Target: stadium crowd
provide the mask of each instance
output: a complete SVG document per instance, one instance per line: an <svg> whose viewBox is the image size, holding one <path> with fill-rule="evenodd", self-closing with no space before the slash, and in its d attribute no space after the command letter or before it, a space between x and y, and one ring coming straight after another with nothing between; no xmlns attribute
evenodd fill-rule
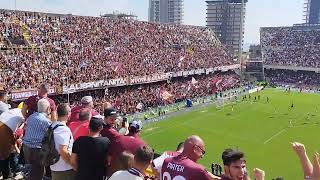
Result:
<svg viewBox="0 0 320 180"><path fill-rule="evenodd" d="M168 104L175 103L190 99L212 95L218 91L224 91L239 87L239 76L232 71L222 73L218 73L207 75L197 75L193 77L181 77L174 78L168 81L163 81L154 83L130 86L118 87L113 87L106 89L86 91L75 93L70 95L70 104L80 104L80 99L85 95L89 95L93 97L94 106L99 112L103 112L103 106L106 102L110 102L118 110L125 114L130 114L158 106ZM58 102L65 102L67 95L60 95L52 97ZM164 92L168 92L168 97L163 97ZM142 108L137 109L137 104L141 104ZM191 82L194 77L195 82Z"/></svg>
<svg viewBox="0 0 320 180"><path fill-rule="evenodd" d="M215 180L219 179L226 180L249 180L246 157L243 152L233 149L226 149L222 154L223 169L218 165L212 166L212 173L196 162L206 154L205 143L201 137L194 135L187 137L185 141L179 144L176 151L169 150L160 155L155 155L154 150L139 137L143 126L142 122L135 120L128 124L110 104L103 110L103 117L97 113L92 106L92 96L81 97L82 107L72 107L64 103L57 104L48 97L48 86L40 85L38 94L27 99L22 109L12 108L6 103L7 92L0 91L0 141L0 172L4 179L12 177L19 179L42 180L43 178L56 180L65 179L92 179L103 180L107 178L111 180L133 179L137 180L150 179L171 179L178 176L183 179L196 180ZM295 141L291 146L299 158L306 179L315 180L320 179L320 169L318 153L314 154L313 163L308 159L304 145ZM263 170L255 168L252 174L256 180L264 180L265 174ZM114 125L119 122L124 125L118 128ZM50 140L50 132L54 138ZM123 127L126 131L120 131Z"/></svg>
<svg viewBox="0 0 320 180"><path fill-rule="evenodd" d="M233 63L231 59L212 32L207 29L197 27L150 23L137 21L63 15L54 15L24 12L0 11L0 35L9 39L10 48L6 47L0 53L0 82L4 83L6 90L38 88L38 94L25 100L22 108L11 107L7 102L7 91L0 90L0 175L4 179L12 178L16 179L39 180L45 179L60 180L103 180L107 179L114 180L149 180L153 179L170 180L246 180L250 179L245 153L235 149L226 148L220 156L224 166L214 165L211 172L197 162L207 153L204 140L195 134L185 138L185 142L180 142L176 151L172 150L165 151L160 157L154 151L140 136L143 125L141 121L135 120L129 123L119 113L126 114L161 105L209 95L237 87L240 81L238 76L232 71L185 77L179 77L166 81L147 84L111 88L100 90L79 92L70 95L71 105L66 104L66 95L59 95L48 97L49 87L64 85L68 79L69 83L77 83L131 76L138 76L228 65ZM320 167L317 153L312 164L308 158L303 144L293 142L292 147L300 159L305 177L313 180L320 179ZM257 180L264 180L265 174L263 170L255 167L251 175ZM315 79L308 79L311 84ZM118 129L116 124L122 124ZM13 44L20 45L15 48Z"/></svg>
<svg viewBox="0 0 320 180"><path fill-rule="evenodd" d="M53 15L40 13L1 11L0 16L0 28L1 36L11 37L23 36L26 45L19 48L11 48L1 51L0 58L1 69L0 80L7 88L18 89L37 88L41 82L45 81L52 86L67 84L67 78L69 84L79 83L133 76L139 76L201 68L208 68L233 64L232 60L223 47L216 38L213 32L206 28L199 27L149 23L131 20L63 15Z"/></svg>
<svg viewBox="0 0 320 180"><path fill-rule="evenodd" d="M154 151L139 137L142 126L141 121L133 121L126 127L128 132L123 135L114 127L119 116L116 110L111 106L104 108L103 117L97 115L91 116L93 109L83 108L76 112L67 104L63 103L56 105L54 101L48 97L48 87L41 84L38 95L29 98L25 103L22 109L14 108L1 111L0 120L0 132L1 136L0 145L0 171L5 179L17 174L19 170L24 169L24 177L20 174L14 179L41 180L45 177L55 180L64 179L84 179L103 180L107 178L113 180L133 179L137 180L150 179L171 179L177 177L184 179L197 180L231 179L240 180L248 178L244 153L233 149L226 149L222 154L222 159L225 171L217 176L208 171L201 165L196 162L205 155L205 142L198 136L194 135L187 137L185 141L180 144L177 151L167 151L162 155L154 158ZM253 174L257 180L263 180L265 175L263 170L255 168ZM10 164L12 157L22 156L26 164L21 164L21 169L17 168L18 161ZM1 105L5 106L6 93L1 91ZM71 117L75 117L73 113L78 113L78 120L69 121ZM91 97L86 96L81 99L83 103ZM21 124L24 124L24 133L21 133Z"/></svg>
<svg viewBox="0 0 320 180"><path fill-rule="evenodd" d="M282 70L265 70L265 75L268 79L271 85L276 86L290 85L290 86L307 90L312 89L312 90L317 89L318 91L320 82L320 77L318 73L314 72L304 71Z"/></svg>
<svg viewBox="0 0 320 180"><path fill-rule="evenodd" d="M265 64L270 65L287 66L320 68L320 63L319 59L320 55L320 30L299 30L294 27L271 27L267 28L261 28L261 45L264 58Z"/></svg>

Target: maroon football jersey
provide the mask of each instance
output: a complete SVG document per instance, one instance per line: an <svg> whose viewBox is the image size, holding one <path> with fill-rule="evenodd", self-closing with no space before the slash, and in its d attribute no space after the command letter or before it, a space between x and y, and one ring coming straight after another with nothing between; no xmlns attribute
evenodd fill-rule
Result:
<svg viewBox="0 0 320 180"><path fill-rule="evenodd" d="M27 118L33 113L37 111L37 104L40 99L42 99L42 97L39 97L37 94L36 96L32 96L28 98L25 102L25 103L28 107L28 111L26 117L27 115L26 119ZM56 106L55 101L48 97L44 98L47 99L49 101L50 105L51 111L56 111Z"/></svg>
<svg viewBox="0 0 320 180"><path fill-rule="evenodd" d="M207 180L211 179L207 171L200 165L194 162L188 158L182 155L178 155L178 156L170 158L165 159L161 171L161 180Z"/></svg>

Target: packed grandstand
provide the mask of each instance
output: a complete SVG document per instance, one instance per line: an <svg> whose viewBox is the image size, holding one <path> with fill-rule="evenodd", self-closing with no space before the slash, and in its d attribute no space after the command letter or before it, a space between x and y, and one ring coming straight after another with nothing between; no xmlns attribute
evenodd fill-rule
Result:
<svg viewBox="0 0 320 180"><path fill-rule="evenodd" d="M157 161L153 161L154 152L138 137L142 125L140 121L125 122L123 117L120 129L123 134L114 129L116 115L134 115L158 107L206 97L222 97L222 92L229 92L236 97L245 91L241 87L248 84L240 78L240 65L229 53L210 29L201 27L153 23L123 19L112 19L100 17L90 17L32 12L0 10L0 100L8 94L11 107L16 107L20 102L24 102L18 121L27 120L23 142L23 149L26 162L30 160L33 168L23 167L24 178L35 180L51 177L59 180L58 168L64 167L65 176L76 177L76 179L101 179L107 177L118 179L133 175L145 179L156 179L160 177L164 180L170 179L167 174L161 174L163 169L183 172L184 166L173 165L174 157L191 156L192 161L183 162L189 174L187 178L180 177L180 180L221 179L221 167L218 163L212 168L213 174L196 163L205 153L203 140L197 136L189 136L176 152L165 152L166 159L161 161L160 169L156 169ZM266 79L271 85L315 89L319 88L320 80L317 69L320 68L320 31L298 31L291 27L273 28L261 28L261 43ZM71 158L62 153L69 150L69 146L59 149L61 156L57 162L49 164L42 161L38 156L42 138L49 133L45 129L52 127L45 123L51 119L66 124L70 127L62 132L63 137L57 136L59 140L69 144L74 141ZM77 161L83 157L85 144L98 150L89 152L98 154L92 161L98 161L102 167L97 168L97 174L86 174L91 168L78 170L77 167L84 167L84 161ZM244 154L238 150L226 149L223 153L222 157L225 168L236 161L245 164ZM0 103L0 125L6 124L17 109L3 110ZM0 161L4 161L10 155L11 147L9 142L0 142ZM88 134L93 137L98 137L102 147L85 143L90 140L82 138L81 133ZM305 158L303 152L298 150L304 148L303 144L295 143L291 144L299 157ZM264 180L264 171L255 168L254 177L258 180ZM109 148L112 156L108 156L107 163L100 152ZM0 126L0 135L6 136L4 127ZM65 122L69 114L72 119L69 123ZM127 170L126 175L116 170ZM244 179L245 174L233 180ZM91 159L86 159L87 164L91 165ZM47 113L48 117L44 117L40 114ZM2 177L8 176L2 171ZM102 139L99 134L109 139ZM100 120L103 114L104 123ZM45 166L50 170L43 171ZM223 179L231 178L222 175ZM23 132L18 135L22 139ZM159 116L164 115L159 110ZM16 146L22 146L20 141ZM141 170L145 170L147 176ZM60 162L59 166L54 166Z"/></svg>
<svg viewBox="0 0 320 180"><path fill-rule="evenodd" d="M261 47L263 56L264 66L266 68L265 77L275 85L290 85L299 88L319 90L319 73L320 63L319 59L320 55L320 30L318 25L311 26L305 25L303 26L281 27L271 27L261 28Z"/></svg>
<svg viewBox="0 0 320 180"><path fill-rule="evenodd" d="M229 78L238 78L230 72L225 75L217 73L220 69L226 71L234 68L235 64L224 48L219 42L212 31L206 28L189 26L183 26L164 24L157 24L130 20L72 16L64 15L55 15L27 12L19 12L15 15L9 11L1 11L2 49L0 57L2 73L0 79L5 89L12 91L12 97L17 99L26 98L22 95L33 93L25 90L35 89L44 81L52 87L52 94L72 93L79 98L77 91L100 89L117 86L125 86L120 88L111 88L108 100L113 103L121 97L129 97L130 101L125 104L124 111L133 113L137 104L145 101L146 97L132 96L131 92L139 90L151 95L145 105L151 107L157 105L157 100L161 99L158 92L162 89L169 91L180 89L184 92L188 87L188 80L184 76L200 75L200 86L207 86L212 87L216 85L210 83L215 75L208 75L214 73L227 83ZM195 93L183 94L184 98L213 93L208 91L201 94ZM97 104L102 103L103 93L97 91ZM175 76L173 83L152 83L166 81ZM222 85L229 89L236 85L236 81L231 85ZM182 94L176 93L175 99L182 99ZM136 84L140 86L129 87ZM167 86L168 90L163 87Z"/></svg>

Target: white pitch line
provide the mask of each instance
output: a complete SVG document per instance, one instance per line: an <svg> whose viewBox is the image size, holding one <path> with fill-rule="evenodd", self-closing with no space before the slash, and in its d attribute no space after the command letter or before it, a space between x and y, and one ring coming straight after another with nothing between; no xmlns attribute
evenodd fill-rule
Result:
<svg viewBox="0 0 320 180"><path fill-rule="evenodd" d="M266 144L276 137L277 136L284 132L285 131L287 130L285 129L283 129L277 133L264 142L264 144Z"/></svg>
<svg viewBox="0 0 320 180"><path fill-rule="evenodd" d="M140 137L145 138L156 134L161 133L167 129L169 128L166 128L155 132L153 132L149 134L142 136Z"/></svg>

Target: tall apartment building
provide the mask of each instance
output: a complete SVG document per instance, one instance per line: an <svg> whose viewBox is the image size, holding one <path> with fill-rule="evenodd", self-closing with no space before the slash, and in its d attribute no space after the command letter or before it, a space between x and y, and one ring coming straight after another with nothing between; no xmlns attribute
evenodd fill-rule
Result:
<svg viewBox="0 0 320 180"><path fill-rule="evenodd" d="M169 23L182 24L183 20L183 0L149 0L149 20L150 22L154 22Z"/></svg>
<svg viewBox="0 0 320 180"><path fill-rule="evenodd" d="M243 45L244 30L245 14L246 8L246 4L249 0L244 0L244 4L242 4L242 0L206 0L207 6L207 27L211 28L215 32L217 36L220 40L228 49L234 56L237 56L239 52ZM243 7L243 12L242 10Z"/></svg>
<svg viewBox="0 0 320 180"><path fill-rule="evenodd" d="M305 7L304 14L305 19L304 19L307 24L320 24L320 1L318 0L305 0L304 9Z"/></svg>

